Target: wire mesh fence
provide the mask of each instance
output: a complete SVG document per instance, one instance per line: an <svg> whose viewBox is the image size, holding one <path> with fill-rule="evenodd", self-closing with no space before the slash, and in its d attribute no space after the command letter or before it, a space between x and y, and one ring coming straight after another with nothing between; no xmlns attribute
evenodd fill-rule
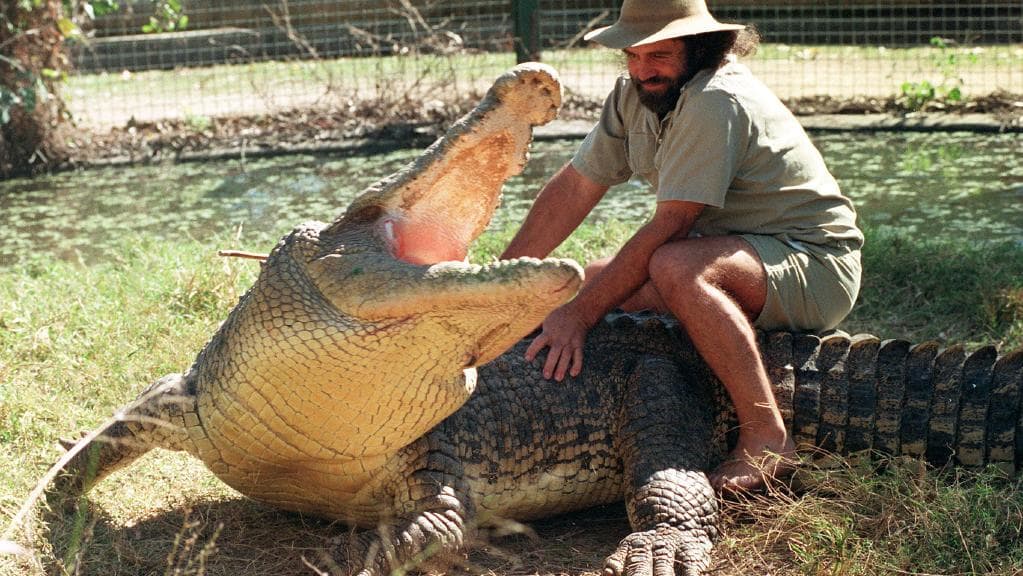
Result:
<svg viewBox="0 0 1023 576"><path fill-rule="evenodd" d="M372 100L395 103L452 99L486 88L497 74L514 64L525 35L535 42L539 58L559 69L567 93L599 101L624 67L617 51L584 45L582 32L615 21L620 0L530 0L532 13L521 19L522 2L489 0L232 0L183 2L190 23L186 31L146 35L140 31L154 8L149 0L129 0L115 13L97 18L86 39L70 47L76 71L69 82L70 109L85 125L122 125L131 118L141 121L232 115L255 115L308 107L342 108ZM764 38L760 51L746 62L781 98L975 98L997 93L1023 94L1023 2L1012 0L949 2L868 0L709 1L718 19L753 24Z"/></svg>

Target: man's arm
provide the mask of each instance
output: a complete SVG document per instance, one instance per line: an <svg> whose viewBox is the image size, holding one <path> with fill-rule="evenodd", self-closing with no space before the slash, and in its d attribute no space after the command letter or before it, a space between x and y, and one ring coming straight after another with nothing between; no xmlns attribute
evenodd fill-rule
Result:
<svg viewBox="0 0 1023 576"><path fill-rule="evenodd" d="M544 322L542 333L534 339L526 352L526 360L532 360L543 347L550 347L544 369L544 376L561 381L567 371L573 376L579 375L583 361L582 352L586 332L606 313L624 301L649 279L649 261L655 250L674 238L685 238L705 205L683 201L664 201L658 203L654 216L631 237L602 272L586 284L574 299L552 312Z"/></svg>
<svg viewBox="0 0 1023 576"><path fill-rule="evenodd" d="M530 210L522 226L502 254L500 259L508 259L525 256L544 258L572 233L607 191L608 187L594 182L577 171L571 164L567 163L551 178L541 191Z"/></svg>

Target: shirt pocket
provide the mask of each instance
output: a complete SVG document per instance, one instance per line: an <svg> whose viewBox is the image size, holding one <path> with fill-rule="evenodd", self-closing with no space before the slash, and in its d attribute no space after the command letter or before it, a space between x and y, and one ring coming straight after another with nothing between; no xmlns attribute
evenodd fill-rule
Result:
<svg viewBox="0 0 1023 576"><path fill-rule="evenodd" d="M656 183L655 155L657 151L657 139L656 134L644 131L630 131L627 136L628 163L633 173L641 176L652 183Z"/></svg>

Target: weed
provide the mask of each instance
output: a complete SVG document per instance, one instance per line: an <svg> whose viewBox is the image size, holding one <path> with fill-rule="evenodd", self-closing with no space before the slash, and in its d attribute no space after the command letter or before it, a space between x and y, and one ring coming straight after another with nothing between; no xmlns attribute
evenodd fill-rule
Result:
<svg viewBox="0 0 1023 576"><path fill-rule="evenodd" d="M170 32L184 30L188 24L188 17L184 12L180 0L154 0L154 15L150 17L148 23L142 26L142 31L146 33L151 33Z"/></svg>
<svg viewBox="0 0 1023 576"><path fill-rule="evenodd" d="M192 114L186 114L185 119L185 124L190 131L197 133L203 133L210 129L212 125L212 120L209 116Z"/></svg>
<svg viewBox="0 0 1023 576"><path fill-rule="evenodd" d="M167 559L167 570L164 576L203 576L206 572L206 566L209 559L216 551L216 542L223 528L223 524L218 524L206 541L202 543L204 521L192 519L192 509L185 512L182 528L176 536L172 547Z"/></svg>
<svg viewBox="0 0 1023 576"><path fill-rule="evenodd" d="M959 74L959 68L963 61L976 62L978 56L974 53L962 53L954 48L948 40L938 37L931 37L930 44L935 51L930 58L931 67L941 78L933 83L927 79L903 82L900 86L900 94L896 101L905 109L911 111L918 111L935 102L960 103L963 99L962 87L964 83Z"/></svg>
<svg viewBox="0 0 1023 576"><path fill-rule="evenodd" d="M910 111L916 111L921 109L927 104L933 101L937 98L937 91L934 85L926 79L918 82L905 81L900 86L900 95L898 102L905 108Z"/></svg>

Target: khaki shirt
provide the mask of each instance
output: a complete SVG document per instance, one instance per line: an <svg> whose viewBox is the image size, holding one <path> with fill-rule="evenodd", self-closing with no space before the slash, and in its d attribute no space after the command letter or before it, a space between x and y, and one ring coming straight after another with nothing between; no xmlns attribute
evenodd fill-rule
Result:
<svg viewBox="0 0 1023 576"><path fill-rule="evenodd" d="M651 184L658 200L687 200L707 205L694 225L695 235L756 234L772 235L799 249L800 243L832 244L839 240L850 249L858 249L863 241L852 203L842 195L820 154L791 112L743 65L731 59L718 70L703 70L684 86L676 108L662 120L641 104L631 79L622 76L606 99L600 120L585 139L571 162L575 169L598 184L616 185L637 174Z"/></svg>

